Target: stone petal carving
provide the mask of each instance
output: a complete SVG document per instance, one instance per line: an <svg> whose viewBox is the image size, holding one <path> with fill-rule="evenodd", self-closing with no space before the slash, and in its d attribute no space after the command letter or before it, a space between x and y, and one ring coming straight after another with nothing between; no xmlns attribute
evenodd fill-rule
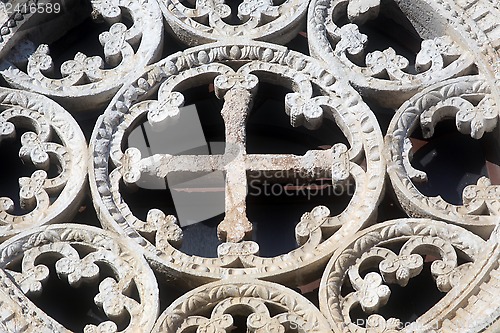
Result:
<svg viewBox="0 0 500 333"><path fill-rule="evenodd" d="M303 27L308 1L286 0L276 4L270 0L244 0L237 6L237 12L233 14L228 1L224 0L193 0L194 8L187 7L185 2L177 0L161 0L159 2L165 18L179 40L190 46L216 41L230 41L235 38L240 38L267 41L283 44L294 38ZM237 17L239 22L231 22L232 17Z"/></svg>
<svg viewBox="0 0 500 333"><path fill-rule="evenodd" d="M186 294L172 303L160 316L152 332L173 332L180 333L195 330L199 332L222 332L233 325L233 315L249 313L246 317L247 331L252 333L279 332L294 330L301 332L327 332L331 329L322 314L307 300L300 295L279 285L264 281L244 279L238 279L211 283L197 288ZM279 309L277 314L275 310L271 313L271 309Z"/></svg>
<svg viewBox="0 0 500 333"><path fill-rule="evenodd" d="M23 293L4 269L0 269L0 305L1 309L0 316L0 329L4 332L21 332L25 333L32 332L41 332L45 333L54 332L63 332L65 333L70 332L47 315L40 309L35 306Z"/></svg>
<svg viewBox="0 0 500 333"><path fill-rule="evenodd" d="M429 332L441 325L446 318L442 313L441 303L445 304L457 297L452 288L462 288L461 282L470 266L481 261L485 241L463 228L436 221L424 219L401 219L378 224L366 229L349 239L332 257L322 277L319 295L321 311L327 316L334 332L397 332L404 328ZM439 289L449 293L441 301L412 323L404 323L398 318L386 318L376 313L385 305L391 302L391 285L396 283L404 287L411 278L428 272L422 272L423 257L430 255L433 260L430 271ZM358 326L359 321L351 317L351 312L358 305L365 313L370 314L364 327ZM460 264L458 260L459 254L466 263ZM399 253L392 250L399 247Z"/></svg>
<svg viewBox="0 0 500 333"><path fill-rule="evenodd" d="M461 280L461 283L451 290L455 297L448 299L446 304L444 304L442 314L439 318L445 318L439 332L451 332L459 330L466 332L494 332L498 330L500 319L500 305L497 299L500 287L500 248L499 243L500 227L497 225L481 254L481 258L469 270L477 273L465 275ZM430 321L433 318L425 318Z"/></svg>
<svg viewBox="0 0 500 333"><path fill-rule="evenodd" d="M22 215L13 215L14 203L11 198L4 197L0 198L0 238L4 239L35 226L64 221L71 218L75 214L84 195L84 188L87 171L87 148L84 137L76 121L61 107L47 98L36 94L0 88L0 124L2 131L0 142L6 144L16 137L16 127L28 129L21 137L21 148L18 156L26 163L33 164L36 169L29 177L20 177L19 182L19 194L21 208L27 211ZM57 175L48 177L47 172L51 164L59 164L60 171ZM55 135L61 143L52 142Z"/></svg>
<svg viewBox="0 0 500 333"><path fill-rule="evenodd" d="M0 144L20 140L19 159L33 169L19 178L19 199L0 197L0 332L69 332L39 300L48 296L52 283L63 283L70 290L92 289L87 299L98 315L75 330L87 333L144 332L351 332L500 333L500 257L499 242L500 190L491 161L487 165L490 178L483 177L463 190L463 205L451 205L440 197L425 197L413 184L428 181L426 173L412 166L412 131L419 130L429 139L442 119L453 118L459 132L474 139L498 137L500 94L500 6L496 0L238 0L66 0L62 1L4 0L0 2L0 67L3 83L19 90L0 89ZM295 225L296 248L276 257L264 257L264 245L250 239L255 231L246 209L249 179L260 181L264 171L274 181L283 176L325 180L339 187L355 183L355 193L346 209L337 215L321 204L305 212ZM124 190L133 190L147 177L165 178L178 171L208 173L215 170L224 176L225 216L214 231L221 242L213 258L183 253L183 242L191 241L180 218L153 207L140 218L133 214ZM225 151L217 155L147 155L125 143L134 127L146 121L156 131L163 131L182 116L184 103L193 98L188 88L206 84L223 105L221 114L225 129ZM282 102L291 126L315 130L328 120L336 123L348 141L307 151L304 155L248 153L246 147L246 125L259 89L272 84L288 90ZM72 111L107 109L103 115L77 115L83 129L93 117L97 122L91 141L90 185L96 212L106 231L85 225L51 224L71 220L87 190L85 186L88 150L77 123L55 101ZM409 319L391 313L398 298L428 276L426 286L445 296L426 312ZM75 50L60 37L88 18L102 28L94 36L99 53L90 52L87 42ZM407 218L382 223L394 190L405 212L412 217L431 217L441 221ZM393 41L385 24L393 22L417 33L421 43ZM172 303L170 295L160 294L156 283L171 281L191 289ZM381 110L379 123L363 99L375 107L399 108L388 130L384 146L381 129L390 115ZM163 45L163 29L192 48L178 52L180 44ZM304 297L315 298L317 285L312 281L323 272L319 309ZM13 213L15 200L27 213L20 216ZM58 42L64 53L72 52L65 60L58 57ZM380 28L389 43L381 43L376 35ZM62 12L48 13L60 3ZM403 214L393 206L389 214ZM160 304L166 309L158 319Z"/></svg>
<svg viewBox="0 0 500 333"><path fill-rule="evenodd" d="M397 108L406 100L423 88L445 79L474 73L474 55L469 51L462 48L450 36L442 35L443 30L438 27L439 23L435 21L431 27L428 22L427 16L443 17L452 22L452 27L463 33L458 19L466 13L455 12L455 16L450 17L445 0L437 4L433 1L419 0L417 5L410 1L400 1L397 5L411 22L423 38L420 51L416 55L416 61L410 70L410 63L408 59L400 55L391 47L370 52L367 47L369 38L358 30L365 23L378 17L386 4L380 1L334 0L316 0L311 2L308 14L308 38L312 56L343 69L349 80L366 96L375 100L381 105L392 108ZM391 10L387 9L385 15L396 22L400 21ZM475 40L468 39L465 43L472 49L477 45ZM463 32L464 39L471 34L470 30ZM491 67L484 72L490 75ZM349 21L341 24L344 17Z"/></svg>

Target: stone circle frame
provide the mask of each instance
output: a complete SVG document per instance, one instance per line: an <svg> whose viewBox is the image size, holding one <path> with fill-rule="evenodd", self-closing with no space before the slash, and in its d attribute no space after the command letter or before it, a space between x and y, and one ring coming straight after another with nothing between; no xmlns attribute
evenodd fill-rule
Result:
<svg viewBox="0 0 500 333"><path fill-rule="evenodd" d="M0 117L0 141L7 142L16 137L16 130L23 128L27 130L21 137L22 146L19 152L19 157L29 163L34 165L36 169L30 176L19 178L19 202L22 207L32 210L22 215L12 214L15 207L12 198L4 197L0 198L0 228L5 239L34 226L62 222L74 215L78 209L85 192L87 169L87 148L84 136L79 126L69 113L56 103L43 96L21 91L2 88L0 92L1 106ZM49 177L46 172L53 163L60 164L61 171L56 177ZM61 143L51 142L55 136L59 137Z"/></svg>
<svg viewBox="0 0 500 333"><path fill-rule="evenodd" d="M201 46L171 57L151 68L134 83L119 92L95 129L91 147L94 159L90 174L92 193L103 223L114 230L135 238L148 249L150 259L176 271L188 274L191 279L217 279L235 274L284 279L300 278L303 270L323 262L339 237L360 228L374 218L370 208L377 205L384 183L380 173L383 169L381 133L374 125L375 118L356 94L314 60L292 51L269 44L255 43L234 45L221 44ZM227 171L226 192L236 193L233 198L226 193L226 219L218 226L219 234L226 235L229 242L221 245L227 255L215 259L196 257L194 266L185 254L175 249L169 242L178 240L173 230L163 233L162 228L176 228L174 216L162 216L157 220L140 221L133 214L120 196L118 182L122 178L125 183L135 183L144 172L164 179L170 171L211 171L215 165ZM244 239L244 233L234 232L240 228L251 228L245 215L239 215L245 204L246 185L240 172L261 170L276 171L294 169L313 174L318 173L311 166L340 183L353 176L357 188L350 205L339 216L330 216L327 207L318 207L304 216L296 228L296 239L302 238L301 247L285 255L272 258L263 258L245 249L254 249L257 244L250 242L237 246L237 242ZM148 120L155 125L156 118L151 119L152 104L157 101L144 100L136 104L127 99L127 95L135 95L139 101L142 94L149 94L145 87L154 87L161 83L159 97L174 108L180 106L171 104L177 86L206 83L214 76L215 92L227 100L221 112L226 121L226 142L232 144L231 149L238 148L236 153L227 148L225 154L207 157L158 155L140 160L139 151L130 148L124 153L121 149L125 133L130 132L130 126L148 112ZM302 157L290 155L245 155L243 122L235 109L247 114L248 105L239 106L236 101L248 101L257 83L257 75L266 78L261 72L276 78L294 89L287 99L291 121L309 117L304 101L312 96L312 82L324 89L324 95L313 98L313 107L319 108L326 117L336 121L351 144L351 149L340 143L325 151L310 151ZM158 246L161 238L154 247L137 232L153 232L166 238L161 250ZM320 228L340 228L339 232L323 242ZM240 259L248 268L223 268ZM244 64L236 72L228 66L233 60ZM321 115L309 121L302 120L307 127L321 120ZM108 157L117 168L108 175ZM230 119L225 116L228 102L233 112ZM359 165L365 157L368 176ZM300 258L294 264L290 264L289 258ZM166 169L165 165L174 165L173 169ZM152 78L162 78L159 83ZM227 98L230 93L238 95Z"/></svg>

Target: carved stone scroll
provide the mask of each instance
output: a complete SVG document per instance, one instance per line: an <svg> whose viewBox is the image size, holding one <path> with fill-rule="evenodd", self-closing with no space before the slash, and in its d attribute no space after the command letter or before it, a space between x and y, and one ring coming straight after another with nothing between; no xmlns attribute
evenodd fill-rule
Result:
<svg viewBox="0 0 500 333"><path fill-rule="evenodd" d="M482 260L482 252L486 241L462 228L441 222L424 219L401 219L378 224L362 231L347 241L345 246L335 253L324 272L320 288L320 307L331 323L334 332L397 332L401 331L434 332L446 320L444 305L458 297L452 288L462 288L462 281L475 262ZM385 318L379 314L381 308L391 304L391 290L393 285L406 286L410 280L421 274L431 274L439 290L449 294L413 322L406 323L398 318ZM368 315L366 320L352 317L352 312L357 306ZM429 268L424 269L424 261L431 263Z"/></svg>
<svg viewBox="0 0 500 333"><path fill-rule="evenodd" d="M59 69L60 77L54 72L54 60L51 56L48 43L54 39L54 35L61 35L61 28L55 31L47 28L47 36L39 37L40 41L31 41L29 35L25 37L25 29L36 23L37 17L45 15L33 13L32 0L16 5L29 10L26 20L19 21L17 28L12 28L0 43L5 45L8 35L12 51L1 58L0 73L10 86L39 93L53 98L64 105L72 111L91 109L104 106L127 80L129 74L157 59L162 49L163 32L160 9L155 1L93 0L91 4L93 10L92 14L95 21L104 21L109 25L109 29L99 34L99 42L102 47L104 58L79 52L71 59L63 62ZM85 12L75 0L63 5L57 2L60 7L60 13L44 14L54 21L61 27L72 27L74 11ZM125 24L128 19L132 19L132 24L129 28ZM16 8L14 3L11 12ZM46 8L39 4L39 8Z"/></svg>
<svg viewBox="0 0 500 333"><path fill-rule="evenodd" d="M487 179L483 179L476 185L471 185L465 188L463 192L464 205L454 205L447 202L439 196L435 197L427 197L418 190L414 182L427 180L426 174L411 165L412 147L409 137L418 125L425 137L432 137L436 124L446 118L455 118L457 130L476 139L480 138L485 132L490 132L497 128L499 116L497 102L487 83L476 77L466 77L443 82L424 91L408 101L398 110L389 127L386 139L386 156L388 163L388 173L396 193L402 206L410 216L419 217L432 217L452 222L472 229L481 234L488 234L498 222L499 208L496 193L496 186L492 186Z"/></svg>
<svg viewBox="0 0 500 333"><path fill-rule="evenodd" d="M307 9L308 1L290 0L281 1L277 3L271 0L242 0L236 9L232 9L230 1L220 0L198 0L194 1L166 0L159 1L166 20L178 39L190 46L217 41L224 41L228 42L239 39L258 40L284 44L293 38L303 27Z"/></svg>
<svg viewBox="0 0 500 333"><path fill-rule="evenodd" d="M218 331L222 332L235 327L235 320L233 316L244 316L247 332L257 333L274 332L325 332L330 331L330 327L321 313L307 300L295 292L273 283L257 280L239 279L212 283L199 287L184 295L167 308L157 321L153 332L163 332L182 333L196 330L201 332ZM242 330L246 327L238 326L238 329Z"/></svg>
<svg viewBox="0 0 500 333"><path fill-rule="evenodd" d="M73 224L57 224L33 229L10 239L0 246L0 272L1 276L0 293L9 293L9 296L1 301L9 305L13 300L13 295L22 293L29 297L43 294L46 281L50 278L51 271L57 274L58 278L74 288L87 284L99 285L97 294L88 296L94 298L95 304L101 308L107 319L97 325L91 324L86 325L84 331L88 333L107 332L117 332L117 326L126 327L119 332L149 332L152 328L159 311L157 284L153 273L142 256L140 248L134 243L93 227ZM33 331L38 327L45 332L68 332L67 330L48 316L39 314L39 309L22 295L17 298L23 302L18 303L25 318L15 315L4 321L5 325L19 328L18 332ZM103 276L102 267L112 272L112 276ZM22 322L36 325L31 327ZM6 287L13 288L9 292ZM20 268L16 266L20 261Z"/></svg>
<svg viewBox="0 0 500 333"><path fill-rule="evenodd" d="M20 137L21 147L19 151L19 157L24 163L33 165L36 169L32 174L19 178L19 203L20 207L16 207L12 198L4 197L0 198L0 238L4 239L25 230L41 225L65 221L72 218L79 208L79 204L83 198L87 172L87 148L84 136L75 120L61 106L45 97L32 93L0 88L0 144L7 144L16 138L16 131L27 130ZM56 164L58 171L56 175L48 176L47 171ZM14 208L22 208L24 213L14 213Z"/></svg>

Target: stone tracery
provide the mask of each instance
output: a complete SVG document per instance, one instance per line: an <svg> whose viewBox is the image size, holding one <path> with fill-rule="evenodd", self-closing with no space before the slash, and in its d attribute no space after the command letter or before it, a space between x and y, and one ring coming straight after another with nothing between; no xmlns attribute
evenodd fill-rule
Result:
<svg viewBox="0 0 500 333"><path fill-rule="evenodd" d="M488 184L487 179L481 181L482 186L491 194L485 198L478 193L477 186L471 185L463 192L464 206L455 206L448 203L439 197L426 197L418 191L412 181L427 181L425 173L413 168L410 161L411 149L410 132L420 123L424 137L432 137L434 129L438 122L448 117L455 118L457 129L465 134L479 139L485 133L496 129L498 118L496 107L488 89L481 81L475 81L475 77L467 77L444 82L430 89L432 93L424 92L415 96L402 106L395 116L386 136L388 167L388 172L397 195L410 216L429 216L464 225L492 228L497 224L495 203L489 203L488 209L482 210L483 200L490 200L495 201L495 187ZM468 98L477 98L476 106L466 100ZM419 201L416 205L410 204Z"/></svg>
<svg viewBox="0 0 500 333"><path fill-rule="evenodd" d="M333 182L342 182L352 177L356 184L356 192L349 207L337 216L330 216L326 208L316 207L311 214L304 215L297 227L296 234L300 247L288 254L292 257L303 257L294 265L282 257L262 258L250 253L236 257L228 256L217 259L197 258L196 270L192 269L184 254L173 249L159 255L161 261L193 276L199 275L213 278L235 274L234 269L223 269L237 258L243 263L238 274L265 276L281 275L293 269L294 275L300 275L301 268L323 259L328 252L320 248L330 247L341 234L358 229L375 217L368 207L379 201L384 178L376 173L384 168L381 158L381 134L373 125L374 120L368 109L355 94L312 60L295 53L266 44L255 46L239 45L241 58L232 59L231 52L234 48L223 44L204 51L200 46L195 52L181 55L166 61L183 65L187 59L194 59L193 65L185 69L179 68L159 86L159 99L173 100L170 96L183 96L178 92L169 92L178 86L190 84L187 79L201 75L214 77L215 93L226 100L221 112L226 124L226 150L224 155L202 156L185 156L156 155L141 159L135 147L122 152L120 148L128 127L147 112L152 127L157 126L156 112L152 120L150 104L165 103L147 100L134 105L121 104L121 113L112 112L122 96L118 95L99 125L99 137L95 137L93 148L95 157L91 178L97 181L92 187L96 203L107 202L101 211L103 223L122 233L131 226L144 226L148 221L138 221L120 197L118 184L121 178L127 183L136 183L142 173L152 174L159 178L166 178L169 172L182 171L203 171L226 170L226 211L225 218L218 227L219 239L233 243L244 240L253 228L245 215L246 172L293 170L314 177L330 177ZM316 126L323 116L336 120L351 142L351 150L342 144L335 145L330 149L322 151L310 151L303 156L285 155L271 155L245 154L244 125L252 91L256 89L257 77L253 73L263 77L269 73L279 73L297 91L285 97L291 124L298 127L300 118L306 127ZM249 61L235 72L226 65L217 63L207 64L200 60L200 53L215 61L244 60L243 54L248 54ZM311 81L324 88L325 95L316 97L308 101L322 112L313 118L304 103L312 94ZM165 121L175 116L178 111L179 102L174 106L167 102ZM107 189L108 167L104 157L108 154L116 167L109 176L110 185ZM338 235L323 241L324 229L339 229ZM269 49L274 56L265 63L258 60ZM366 168L372 174L368 176L359 165L362 155L366 161ZM149 244L145 244L153 254L157 251ZM112 123L119 123L116 128L106 127ZM110 212L116 211L111 219ZM145 228L154 229L154 225ZM317 253L313 257L309 252ZM318 218L316 211L321 211Z"/></svg>
<svg viewBox="0 0 500 333"><path fill-rule="evenodd" d="M411 278L428 272L422 272L425 258L429 262L428 255L433 258L430 270L438 289L443 292L448 292L458 284L465 271L470 268L471 264L480 257L481 249L485 245L483 240L465 230L436 221L407 219L391 221L366 229L347 247L333 256L324 274L320 291L324 312L329 314L328 319L337 327L348 326L350 331L366 332L362 327L357 327L356 322L349 314L358 305L369 315L366 330L370 326L377 331L385 329L401 329L402 325L398 318L384 318L376 313L390 301L391 290L388 285L395 284L405 287ZM412 326L424 331L433 327L434 323L425 321L441 320L438 315L435 319L425 314L424 317L416 319ZM341 290L346 287L346 279L355 290L345 296L341 295ZM457 265L457 252L464 256L465 263ZM400 249L398 254L391 250L397 242Z"/></svg>
<svg viewBox="0 0 500 333"><path fill-rule="evenodd" d="M0 198L0 223L2 231L2 238L9 237L34 226L57 222L61 222L74 214L84 194L85 177L87 172L87 149L84 137L75 120L61 107L45 97L28 93L2 88L0 95L2 100L0 117L2 126L2 134L0 138L1 142L8 142L16 138L16 132L23 128L29 130L22 134L20 140L22 145L19 151L19 157L29 164L33 164L36 169L31 175L19 178L19 206L24 210L22 214L14 213L15 205L13 198L5 197ZM57 164L61 171L53 177L46 174L52 164ZM62 143L51 142L56 135Z"/></svg>
<svg viewBox="0 0 500 333"><path fill-rule="evenodd" d="M0 72L9 88L0 88L0 150L6 142L19 142L18 157L32 171L19 177L19 198L0 197L0 330L8 332L29 331L65 332L73 328L58 321L37 302L55 279L75 290L93 285L92 305L99 314L82 325L84 332L458 332L497 332L500 320L498 292L500 190L494 171L464 185L461 205L423 194L415 184L428 181L426 173L414 166L412 158L419 148L415 133L430 141L441 123L451 118L457 131L470 139L494 138L494 152L499 152L500 8L490 0L372 0L286 1L93 0L84 5L71 1L60 2L64 11L58 16L43 12L43 1L28 1L25 11L0 10ZM154 206L142 218L131 208L123 193L137 188L142 177L168 181L170 174L219 172L224 175L224 214L212 230L220 241L214 257L184 253L182 243L191 241L177 215ZM320 179L337 188L353 183L355 190L346 207L336 212L318 204L293 223L296 247L278 256L261 256L255 222L248 215L249 179L259 180L263 173L277 183L282 174L299 175L310 182ZM222 102L219 112L224 128L224 149L218 154L146 154L138 148L127 144L132 131L147 124L156 133L168 131L183 116L189 89L207 85L211 94ZM290 127L316 131L326 122L334 123L346 139L297 155L247 152L247 128L262 84L287 89L280 102ZM99 26L99 55L91 55L82 45L68 58L51 56L52 43L64 34L55 27L62 22L77 26L85 16ZM428 275L440 297L411 319L389 312L399 292ZM85 194L91 195L97 219L82 224L100 224L101 228L67 223L92 207L79 207ZM83 111L100 111L88 147L75 116L81 123ZM381 206L393 194L407 217L389 221ZM397 26L413 35L408 43L419 41L408 50L386 30ZM310 288L322 276L315 305L296 291ZM385 138L379 107L395 110ZM307 36L310 56L297 51L297 36ZM189 46L178 53L168 51L175 39ZM73 23L72 15L82 7L89 10ZM42 37L30 24L50 27ZM172 299L160 292L164 287L175 295ZM185 292L176 296L175 287ZM171 36L164 42L164 31Z"/></svg>
<svg viewBox="0 0 500 333"><path fill-rule="evenodd" d="M120 87L125 82L125 78L138 66L142 67L157 59L162 49L163 32L160 11L155 1L91 1L94 21L102 20L109 25L108 29L99 34L98 39L103 51L104 57L98 56L89 56L81 52L76 53L74 58L63 62L60 66L60 78L55 78L54 60L50 54L50 47L46 43L54 38L49 32L46 36L42 36L38 45L26 37L22 40L23 34L16 38L16 32L5 45L15 46L15 41L21 45L35 50L27 57L14 52L2 59L1 74L10 86L44 94L73 109L89 109L89 104L94 106L104 105ZM61 11L61 24L73 25L71 14ZM15 30L22 30L24 26L29 26L30 20L19 24ZM123 23L128 19L132 20L132 24L129 28ZM87 9L78 7L76 0L73 5L83 12ZM26 71L22 70L23 62L27 62Z"/></svg>

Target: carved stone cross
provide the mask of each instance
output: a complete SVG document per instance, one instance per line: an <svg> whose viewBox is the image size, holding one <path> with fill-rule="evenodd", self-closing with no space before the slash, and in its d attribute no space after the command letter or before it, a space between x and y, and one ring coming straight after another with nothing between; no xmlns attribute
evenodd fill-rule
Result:
<svg viewBox="0 0 500 333"><path fill-rule="evenodd" d="M346 145L338 144L327 150L312 150L301 156L289 154L246 154L246 122L252 106L253 96L256 90L258 81L257 77L251 74L245 75L235 74L229 77L221 75L214 80L215 94L225 100L221 112L225 127L225 151L223 155L187 155L175 156L166 154L153 156L142 159L138 162L133 157L133 148L127 150L125 154L131 162L123 164L125 168L124 177L125 182L133 182L142 173L146 172L160 178L165 178L168 174L176 172L206 172L223 171L225 175L225 219L217 226L219 240L236 243L251 237L252 225L246 215L246 199L248 188L247 174L251 174L253 179L258 179L264 172L268 175L284 171L296 174L306 174L309 178L320 177L332 177L333 182L339 182L349 178L349 163Z"/></svg>

